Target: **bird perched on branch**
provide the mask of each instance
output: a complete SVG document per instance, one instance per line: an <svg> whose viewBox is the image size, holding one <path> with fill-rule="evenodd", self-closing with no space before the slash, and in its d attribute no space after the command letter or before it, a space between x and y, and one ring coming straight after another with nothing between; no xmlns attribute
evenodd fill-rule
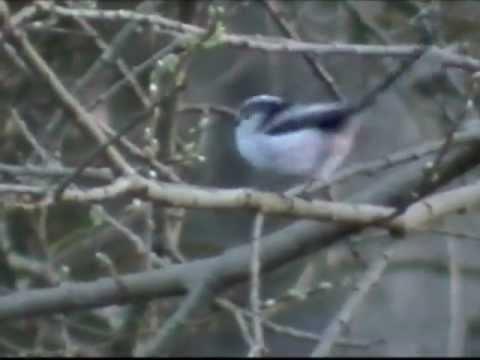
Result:
<svg viewBox="0 0 480 360"><path fill-rule="evenodd" d="M260 95L249 98L240 107L237 118L238 124L235 131L235 138L237 147L240 154L249 164L259 169L271 170L279 174L307 177L312 181L317 180L327 181L352 150L355 135L360 125L355 115L374 104L379 95L384 92L426 52L428 45L419 49L396 70L391 73L379 84L358 100L323 103L301 104L289 102L279 97L270 95Z"/></svg>

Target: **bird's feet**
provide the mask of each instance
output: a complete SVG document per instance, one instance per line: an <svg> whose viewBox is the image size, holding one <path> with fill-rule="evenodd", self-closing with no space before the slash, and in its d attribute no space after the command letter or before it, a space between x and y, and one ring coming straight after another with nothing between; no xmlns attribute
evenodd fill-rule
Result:
<svg viewBox="0 0 480 360"><path fill-rule="evenodd" d="M328 185L324 184L319 186L321 187L315 185L319 184L318 180L314 178L310 178L305 184L299 186L296 190L293 195L309 200L316 199L320 198L327 201L334 201L332 192L332 188ZM316 191L319 189L320 188L320 191Z"/></svg>

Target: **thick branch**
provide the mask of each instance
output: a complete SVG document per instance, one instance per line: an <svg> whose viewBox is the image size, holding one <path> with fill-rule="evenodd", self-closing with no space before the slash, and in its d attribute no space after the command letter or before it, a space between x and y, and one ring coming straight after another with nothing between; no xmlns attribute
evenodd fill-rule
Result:
<svg viewBox="0 0 480 360"><path fill-rule="evenodd" d="M97 281L84 283L65 283L56 288L20 291L11 295L0 297L0 316L1 320L72 310L86 309L101 306L182 294L192 284L203 280L205 276L211 276L213 269L217 277L218 290L239 281L248 280L251 251L249 244L228 251L221 255L174 266L165 269L120 277L125 286L119 287L116 279L102 279ZM270 271L291 261L310 254L314 251L324 248L361 229L358 225L328 224L310 221L300 221L284 229L262 238L262 271ZM404 205L410 202L412 189L416 188L423 180L424 161L417 161L378 181L367 191L354 196L349 201L354 202L369 202L385 206L395 204ZM452 151L444 158L443 167L439 168L437 181L424 191L430 193L479 164L480 160L478 156L480 144L473 144Z"/></svg>

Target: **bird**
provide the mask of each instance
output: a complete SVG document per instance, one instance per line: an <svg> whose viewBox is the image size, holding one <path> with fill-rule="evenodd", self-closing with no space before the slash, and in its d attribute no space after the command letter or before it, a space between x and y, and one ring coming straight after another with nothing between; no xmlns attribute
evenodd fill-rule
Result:
<svg viewBox="0 0 480 360"><path fill-rule="evenodd" d="M352 150L355 136L360 126L356 115L375 103L379 95L384 92L424 54L429 46L425 45L419 49L376 86L357 100L344 100L328 102L300 103L292 102L278 96L265 94L253 96L244 101L240 107L236 117L235 142L239 153L246 162L257 169L268 170L281 175L289 175L305 177L311 180L328 181Z"/></svg>

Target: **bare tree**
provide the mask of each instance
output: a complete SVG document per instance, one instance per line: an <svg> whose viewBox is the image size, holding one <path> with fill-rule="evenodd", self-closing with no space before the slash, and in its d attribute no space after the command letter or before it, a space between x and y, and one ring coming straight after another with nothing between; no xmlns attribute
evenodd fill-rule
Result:
<svg viewBox="0 0 480 360"><path fill-rule="evenodd" d="M444 2L290 1L0 1L1 26L0 109L0 190L2 207L0 245L0 352L5 355L87 355L91 356L214 355L218 356L307 355L478 355L480 347L475 333L480 287L476 281L480 232L476 217L480 194L477 166L480 162L480 135L478 123L478 50L474 41L480 5L470 1ZM421 59L374 106L358 115L363 123L353 153L328 182L313 183L306 194L297 179L256 171L241 160L234 146L233 133L238 105L251 96L267 92L296 102L343 101L360 97L407 59L422 51L425 33L433 43ZM334 197L327 201L322 195L327 188Z"/></svg>

